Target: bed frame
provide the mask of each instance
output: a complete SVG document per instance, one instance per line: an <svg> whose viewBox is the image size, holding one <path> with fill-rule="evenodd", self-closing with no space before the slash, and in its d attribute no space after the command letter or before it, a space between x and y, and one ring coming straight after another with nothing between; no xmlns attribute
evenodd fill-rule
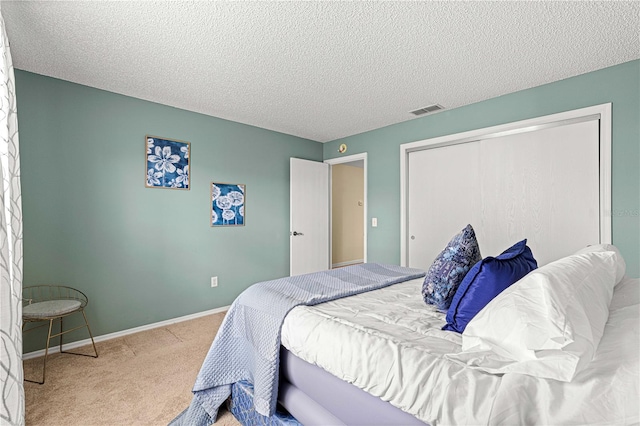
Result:
<svg viewBox="0 0 640 426"><path fill-rule="evenodd" d="M278 401L284 407L297 419L306 426L321 425L422 425L426 425L413 416L347 382L341 380L326 371L295 356L285 348L281 346L280 361L280 384Z"/></svg>

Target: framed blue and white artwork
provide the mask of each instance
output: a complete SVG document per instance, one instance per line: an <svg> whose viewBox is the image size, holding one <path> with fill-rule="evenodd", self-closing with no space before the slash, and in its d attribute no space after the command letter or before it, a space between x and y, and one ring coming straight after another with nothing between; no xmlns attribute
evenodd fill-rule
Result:
<svg viewBox="0 0 640 426"><path fill-rule="evenodd" d="M190 143L182 141L165 139L153 136L146 136L146 176L145 185L149 188L163 188L189 190L190 186L190 176L189 172L190 154Z"/></svg>
<svg viewBox="0 0 640 426"><path fill-rule="evenodd" d="M239 184L217 183L211 182L211 227L224 226L243 226L245 223L245 184Z"/></svg>

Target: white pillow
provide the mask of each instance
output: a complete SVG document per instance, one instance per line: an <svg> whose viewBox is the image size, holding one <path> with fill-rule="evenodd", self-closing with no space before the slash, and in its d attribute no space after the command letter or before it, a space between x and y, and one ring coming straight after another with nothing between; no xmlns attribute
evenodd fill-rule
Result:
<svg viewBox="0 0 640 426"><path fill-rule="evenodd" d="M616 262L616 285L624 278L626 270L626 263L620 252L616 246L609 244L599 244L597 245L591 245L584 248L576 252L575 254L581 254L595 252L599 252L612 251L616 254L615 258Z"/></svg>
<svg viewBox="0 0 640 426"><path fill-rule="evenodd" d="M573 255L548 264L533 271L505 290L493 300L470 321L462 335L462 352L447 357L456 361L490 373L517 373L568 382L586 365L591 361L602 337L616 280L616 254L610 250Z"/></svg>

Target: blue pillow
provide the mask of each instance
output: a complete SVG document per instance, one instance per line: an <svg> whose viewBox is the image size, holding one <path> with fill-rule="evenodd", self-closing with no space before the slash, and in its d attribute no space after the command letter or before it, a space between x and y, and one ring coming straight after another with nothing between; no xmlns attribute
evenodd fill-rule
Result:
<svg viewBox="0 0 640 426"><path fill-rule="evenodd" d="M488 257L475 264L467 274L458 289L453 299L446 316L447 323L442 329L462 333L471 319L493 299L504 290L538 267L530 249L526 244L527 240L523 239L496 257Z"/></svg>
<svg viewBox="0 0 640 426"><path fill-rule="evenodd" d="M474 264L481 260L481 254L472 225L467 225L461 232L454 236L442 252L436 258L426 274L422 289L423 300L428 304L432 304L442 311L446 311L449 307L458 287L467 273Z"/></svg>

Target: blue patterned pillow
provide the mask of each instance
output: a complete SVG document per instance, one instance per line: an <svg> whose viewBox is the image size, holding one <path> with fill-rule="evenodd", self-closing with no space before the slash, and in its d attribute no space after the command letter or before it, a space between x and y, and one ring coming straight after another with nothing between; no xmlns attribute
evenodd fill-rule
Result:
<svg viewBox="0 0 640 426"><path fill-rule="evenodd" d="M435 305L440 311L446 311L449 307L458 287L471 267L482 259L474 231L471 225L467 225L460 233L454 236L445 248L435 259L427 273L422 288L423 299L426 303Z"/></svg>

